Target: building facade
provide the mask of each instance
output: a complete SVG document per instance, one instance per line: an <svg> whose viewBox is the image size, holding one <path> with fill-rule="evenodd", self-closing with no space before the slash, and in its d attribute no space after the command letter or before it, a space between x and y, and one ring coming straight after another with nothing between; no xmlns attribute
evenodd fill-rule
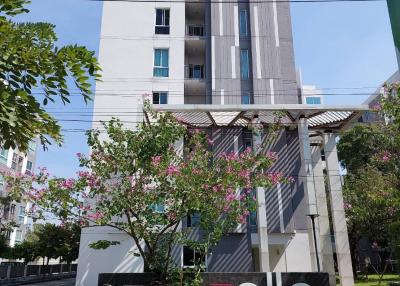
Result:
<svg viewBox="0 0 400 286"><path fill-rule="evenodd" d="M185 112L191 125L207 126L213 137L215 152L239 152L250 145L256 148L265 137L254 136L247 127L254 119L269 125L277 110L285 114L285 127L265 151L276 151L280 159L274 169L295 178L294 184L278 186L272 190L256 189L259 209L244 226L223 239L207 259L207 272L265 272L271 277L271 272L312 272L318 270L317 256L322 270L330 273L331 285L336 285L331 236L330 219L334 227L338 269L343 286L354 285L344 212L334 132L343 127L355 114L347 108L329 110L303 106L296 79L289 3L276 1L194 1L163 2L104 1L99 60L103 70L102 81L97 84L94 107L93 128L101 128L100 121L105 121L114 116L120 117L126 127L133 128L143 120L143 96L147 95L158 108L179 113ZM99 272L143 272L142 260L131 255L135 248L134 242L121 232L105 227L83 229L81 240L77 285L96 285ZM118 246L99 251L90 249L88 244L102 239L121 242ZM188 249L180 248L175 255L178 264L185 268L195 254ZM316 232L317 249L314 243L310 214L318 214ZM321 152L323 148L326 160L326 176L323 171ZM184 227L192 222L183 221ZM329 177L325 186L324 176ZM328 205L327 194L332 203Z"/></svg>
<svg viewBox="0 0 400 286"><path fill-rule="evenodd" d="M11 229L3 230L9 245L12 247L17 244L23 241L26 235L32 229L32 219L27 215L30 205L24 202L18 202L13 201L0 205L0 225L3 229L8 225L13 224L15 225ZM33 173L35 167L37 143L38 142L34 141L29 144L29 148L26 153L10 148L8 150L0 147L0 170L12 174L27 174L29 175ZM0 174L0 197L4 197L6 187L3 179Z"/></svg>

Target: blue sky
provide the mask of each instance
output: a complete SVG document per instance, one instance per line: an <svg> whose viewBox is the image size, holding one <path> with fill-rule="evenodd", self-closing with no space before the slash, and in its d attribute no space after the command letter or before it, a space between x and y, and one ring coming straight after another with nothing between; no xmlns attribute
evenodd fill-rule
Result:
<svg viewBox="0 0 400 286"><path fill-rule="evenodd" d="M313 4L292 3L292 21L295 51L296 66L302 70L304 84L314 84L321 88L327 93L347 93L347 95L325 95L325 103L330 104L357 104L363 101L368 95L348 95L348 93L370 93L397 69L394 49L386 3L387 2L348 2ZM55 24L60 44L75 44L84 45L93 50L98 51L101 23L102 3L88 0L33 0L29 8L31 13L18 17L22 21L45 21ZM55 176L73 176L78 167L78 163L75 155L78 151L84 153L88 152L85 135L81 133L64 132L64 143L62 147L52 146L45 152L39 149L37 162L37 166L46 166ZM83 101L75 97L71 104L65 107L59 102L53 105L49 105L49 111L76 110L84 108L90 112L91 105L85 106ZM83 123L59 122L67 129L76 128L90 129L90 123ZM327 88L347 88L342 90ZM359 87L369 87L364 89Z"/></svg>

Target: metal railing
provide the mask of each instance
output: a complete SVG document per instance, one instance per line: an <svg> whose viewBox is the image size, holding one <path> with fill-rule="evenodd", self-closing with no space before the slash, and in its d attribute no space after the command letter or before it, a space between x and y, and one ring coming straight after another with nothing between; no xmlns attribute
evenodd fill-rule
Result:
<svg viewBox="0 0 400 286"><path fill-rule="evenodd" d="M192 37L203 37L204 35L204 25L192 25L190 24L186 26L186 35Z"/></svg>
<svg viewBox="0 0 400 286"><path fill-rule="evenodd" d="M18 264L14 265L0 264L0 279L9 279L26 277L35 276L39 276L56 274L73 273L77 271L77 264L65 264L43 265L26 265Z"/></svg>

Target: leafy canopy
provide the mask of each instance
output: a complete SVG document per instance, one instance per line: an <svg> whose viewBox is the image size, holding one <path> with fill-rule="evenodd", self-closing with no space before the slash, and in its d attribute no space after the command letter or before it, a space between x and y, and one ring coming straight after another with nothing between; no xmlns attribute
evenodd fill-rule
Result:
<svg viewBox="0 0 400 286"><path fill-rule="evenodd" d="M172 249L175 244L186 245L199 252L203 259L223 236L237 228L238 224L245 224L249 213L255 210L257 203L252 191L257 187L269 188L278 183L284 183L288 181L282 174L267 172L276 160L275 154L264 152L255 152L249 148L240 154L229 153L216 155L213 151L213 140L199 130L188 130L168 113L161 114L148 110L155 124L141 124L134 130L125 129L119 121L114 119L104 125L107 136L107 141L100 131L94 130L88 134L88 143L92 151L89 157L79 154L81 166L86 169L78 172L76 179L53 178L44 170L34 177L7 177L10 195L32 201L39 207L36 211L40 217L41 212L49 211L57 215L64 221L78 221L84 226L92 225L108 226L124 232L131 237L136 244L137 251L133 255L142 257L145 265L145 270L158 273L161 279L166 279L177 267L172 258ZM200 218L196 228L201 228L200 237L194 238L192 234L194 227L180 227L182 220L194 214ZM103 240L91 245L94 249L102 249L118 244L120 241L107 241ZM200 271L203 266L200 258L196 263L196 271ZM183 152L178 146L181 141L185 142Z"/></svg>
<svg viewBox="0 0 400 286"><path fill-rule="evenodd" d="M71 45L60 47L56 45L57 37L54 30L55 26L48 23L17 23L12 20L15 15L28 12L24 6L30 2L25 0L0 0L0 144L7 148L18 148L23 151L27 150L29 142L34 138L39 137L43 146L50 144L50 138L60 145L62 139L60 127L54 117L47 113L41 104L46 105L49 101L54 102L57 97L65 104L70 103L70 86L76 88L83 97L85 101L89 100L92 93L90 79L98 79L99 66L94 53L81 46Z"/></svg>

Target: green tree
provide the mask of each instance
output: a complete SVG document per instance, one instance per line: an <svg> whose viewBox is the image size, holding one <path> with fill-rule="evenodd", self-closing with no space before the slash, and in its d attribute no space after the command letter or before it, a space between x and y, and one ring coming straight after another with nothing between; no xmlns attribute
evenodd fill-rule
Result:
<svg viewBox="0 0 400 286"><path fill-rule="evenodd" d="M70 86L74 86L83 97L85 101L89 100L92 93L90 79L98 79L99 66L94 53L81 46L71 45L60 47L56 45L57 37L54 30L55 26L48 23L18 23L13 21L13 16L29 11L23 7L31 1L25 0L0 0L0 144L6 148L17 147L22 151L27 150L29 142L36 137L40 137L41 142L44 147L49 144L51 139L60 144L62 140L58 123L40 104L46 105L49 101L54 102L57 97L65 104L70 103Z"/></svg>
<svg viewBox="0 0 400 286"><path fill-rule="evenodd" d="M250 212L255 210L257 204L252 191L256 187L270 188L278 183L288 183L288 179L279 173L268 172L276 159L276 155L268 152L255 152L249 148L240 154L230 153L216 156L212 151L212 144L204 133L198 130L188 130L167 112L160 114L147 110L155 120L154 124L140 124L136 130L125 129L117 119L104 124L109 140L101 140L99 131L94 130L88 134L88 143L92 151L89 158L79 154L81 166L86 168L78 173L78 179L51 178L44 169L34 178L22 176L5 179L11 184L11 195L20 196L37 204L39 217L41 211L49 211L59 216L64 221L79 221L82 225L105 226L115 228L127 234L136 243L137 251L134 255L143 258L145 270L158 273L160 280L164 282L177 269L172 258L172 247L177 244L189 246L199 252L201 257L205 257L220 240L223 236L240 224L244 224ZM199 226L203 235L198 239L193 239L190 234L194 228L178 228L182 219L195 214L200 216ZM103 249L119 243L119 241L102 241L91 244L92 248ZM178 153L174 146L178 140L184 140L185 146L183 154ZM195 275L196 279L204 266L199 259L196 263ZM200 282L196 280L191 285Z"/></svg>
<svg viewBox="0 0 400 286"><path fill-rule="evenodd" d="M26 264L30 262L35 261L39 256L38 250L33 242L29 241L24 241L18 244L17 244L12 248L10 248L8 258L13 259L22 259Z"/></svg>

